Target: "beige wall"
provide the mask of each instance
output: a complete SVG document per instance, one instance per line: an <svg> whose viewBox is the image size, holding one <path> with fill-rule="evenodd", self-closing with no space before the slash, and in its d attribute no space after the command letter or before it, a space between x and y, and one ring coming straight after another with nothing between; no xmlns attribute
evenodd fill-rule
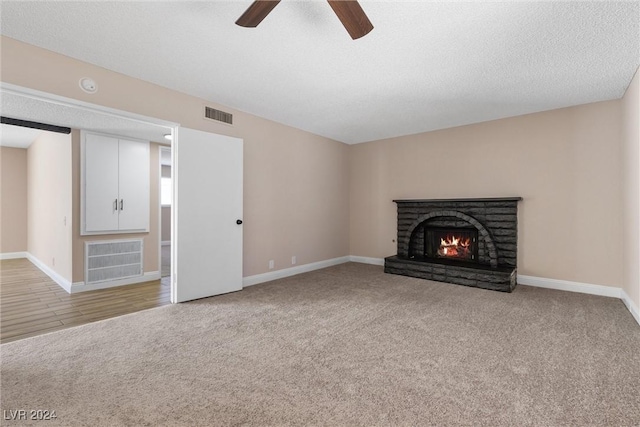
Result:
<svg viewBox="0 0 640 427"><path fill-rule="evenodd" d="M22 148L0 147L0 253L27 252L27 150Z"/></svg>
<svg viewBox="0 0 640 427"><path fill-rule="evenodd" d="M67 134L44 132L31 144L27 151L28 174L27 181L27 196L28 200L27 229L28 240L27 249L30 254L46 265L65 279L71 281L72 275L72 260L71 227L72 221L76 217L72 214L71 185L72 180L71 167L71 136Z"/></svg>
<svg viewBox="0 0 640 427"><path fill-rule="evenodd" d="M292 254L303 264L351 254L378 258L395 254L395 198L523 196L519 219L519 274L621 287L625 276L619 244L626 230L623 226L622 158L623 103L617 100L351 146L331 140L113 72L4 37L1 54L2 80L13 84L175 122L190 128L244 138L244 276L267 272L268 259L275 259L277 269L289 267ZM204 103L234 113L233 127L201 119ZM95 95L84 94L76 82L85 75L96 79L100 89Z"/></svg>
<svg viewBox="0 0 640 427"><path fill-rule="evenodd" d="M623 287L636 306L640 308L640 78L638 70L622 101L623 128L622 133L624 166L623 171L623 185L624 203L623 207L624 217L624 274Z"/></svg>
<svg viewBox="0 0 640 427"><path fill-rule="evenodd" d="M620 123L620 101L610 101L499 120L445 130L350 146L351 202L350 232L352 255L380 258L396 254L396 207L392 199L522 196L524 200L519 204L519 274L618 287L622 284L621 224L622 218Z"/></svg>
<svg viewBox="0 0 640 427"><path fill-rule="evenodd" d="M171 90L4 37L1 38L2 48L0 52L2 81L54 94L175 122L189 128L237 137L244 139L244 275L249 276L268 271L268 261L273 258L277 269L291 267L291 256L296 255L299 265L349 255L349 218L347 206L349 202L348 146L338 142ZM234 113L234 125L230 126L202 119L204 104ZM82 92L78 85L79 78L88 76L95 79L100 89L94 96Z"/></svg>
<svg viewBox="0 0 640 427"><path fill-rule="evenodd" d="M80 222L81 194L80 179L81 173L80 130L73 130L72 134L73 208L74 215L73 228L73 283L84 282L84 263L85 241L113 240L142 237L144 246L143 267L145 273L159 271L160 263L158 246L159 240L159 144L151 142L150 147L150 214L149 233L110 234L85 236L80 236Z"/></svg>

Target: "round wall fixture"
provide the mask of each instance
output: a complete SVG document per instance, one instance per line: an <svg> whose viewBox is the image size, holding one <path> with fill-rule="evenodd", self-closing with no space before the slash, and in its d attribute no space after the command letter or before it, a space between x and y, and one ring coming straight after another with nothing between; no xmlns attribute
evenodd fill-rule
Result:
<svg viewBox="0 0 640 427"><path fill-rule="evenodd" d="M96 83L93 79L86 77L85 78L81 78L79 82L80 87L84 92L92 94L97 92L98 88L97 84Z"/></svg>

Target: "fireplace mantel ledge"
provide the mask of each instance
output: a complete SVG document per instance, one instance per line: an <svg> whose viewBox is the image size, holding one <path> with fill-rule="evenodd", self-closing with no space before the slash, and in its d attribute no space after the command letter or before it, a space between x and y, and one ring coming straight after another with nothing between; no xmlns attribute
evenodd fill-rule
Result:
<svg viewBox="0 0 640 427"><path fill-rule="evenodd" d="M462 198L440 199L397 199L392 202L399 203L411 203L434 202L492 202L515 201L520 201L524 199L521 197L502 197L498 198Z"/></svg>

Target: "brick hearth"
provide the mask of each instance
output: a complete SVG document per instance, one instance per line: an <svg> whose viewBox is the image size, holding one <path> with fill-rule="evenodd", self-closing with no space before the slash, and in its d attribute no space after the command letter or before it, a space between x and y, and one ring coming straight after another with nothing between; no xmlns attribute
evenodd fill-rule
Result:
<svg viewBox="0 0 640 427"><path fill-rule="evenodd" d="M397 237L398 255L385 258L385 272L481 288L510 292L516 287L517 261L517 207L521 197L509 198L408 200L394 200L398 208ZM422 249L424 244L423 235L425 225L440 227L475 227L478 231L478 260L474 263L425 258Z"/></svg>

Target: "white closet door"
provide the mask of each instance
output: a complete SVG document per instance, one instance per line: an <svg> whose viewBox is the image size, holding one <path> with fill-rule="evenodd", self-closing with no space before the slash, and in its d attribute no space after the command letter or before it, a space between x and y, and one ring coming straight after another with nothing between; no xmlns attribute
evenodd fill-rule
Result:
<svg viewBox="0 0 640 427"><path fill-rule="evenodd" d="M118 223L119 205L115 206L117 199L119 204L118 185L119 174L118 157L118 139L100 135L86 134L84 144L85 172L85 231L92 232L118 230Z"/></svg>
<svg viewBox="0 0 640 427"><path fill-rule="evenodd" d="M149 143L145 142L120 139L119 144L119 231L128 230L149 231L150 186L150 166Z"/></svg>
<svg viewBox="0 0 640 427"><path fill-rule="evenodd" d="M241 290L242 286L242 225L236 222L242 220L243 198L243 139L207 133L190 129L179 128L178 139L173 148L175 173L174 184L176 205L174 211L176 231L175 248L173 259L173 302L181 302Z"/></svg>

